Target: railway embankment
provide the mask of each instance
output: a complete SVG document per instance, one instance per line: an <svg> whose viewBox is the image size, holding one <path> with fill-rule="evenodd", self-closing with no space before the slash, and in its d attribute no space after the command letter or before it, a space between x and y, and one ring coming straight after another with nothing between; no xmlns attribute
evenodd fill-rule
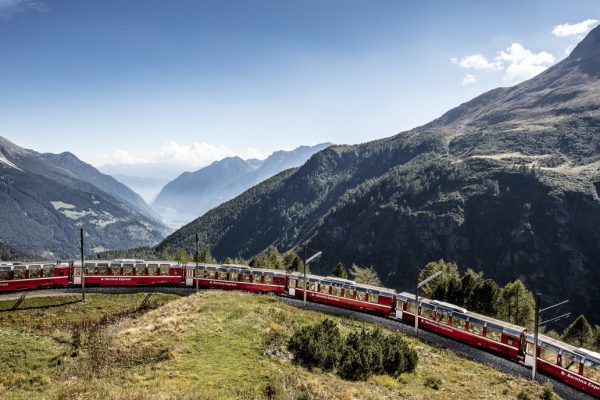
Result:
<svg viewBox="0 0 600 400"><path fill-rule="evenodd" d="M85 303L69 292L59 296L25 298L17 311L0 313L0 398L15 399L103 398L142 399L228 399L232 398L264 399L489 399L544 398L544 388L521 377L501 372L491 366L477 362L434 344L418 341L408 335L405 340L418 351L419 362L415 372L402 374L398 377L374 376L365 381L347 381L332 373L306 369L294 363L286 345L289 338L298 327L315 324L326 318L333 319L344 335L364 328L373 329L381 320L363 321L345 316L334 316L284 303L271 296L259 296L235 292L207 291L189 295L154 293L150 296L144 293L124 294L88 293ZM9 309L15 300L0 299L0 310Z"/></svg>

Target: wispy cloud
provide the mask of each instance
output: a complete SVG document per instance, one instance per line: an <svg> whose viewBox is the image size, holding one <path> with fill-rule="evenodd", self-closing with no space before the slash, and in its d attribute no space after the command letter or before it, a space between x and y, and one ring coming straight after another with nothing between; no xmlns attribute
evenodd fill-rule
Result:
<svg viewBox="0 0 600 400"><path fill-rule="evenodd" d="M476 78L474 75L470 74L467 73L463 78L462 83L463 86L466 86L472 84L476 82Z"/></svg>
<svg viewBox="0 0 600 400"><path fill-rule="evenodd" d="M244 154L237 154L231 149L226 146L217 146L206 143L193 143L189 145L181 144L174 141L168 141L160 149L143 154L133 154L126 150L120 149L112 153L104 154L99 154L94 157L93 163L100 166L108 164L125 165L152 164L182 164L197 167L206 165L214 161L237 155L243 158L256 158L263 159L267 156L259 150L252 148L248 148Z"/></svg>
<svg viewBox="0 0 600 400"><path fill-rule="evenodd" d="M48 7L45 3L39 0L0 0L0 17L7 18L19 13L23 13L28 11L41 12L47 11Z"/></svg>
<svg viewBox="0 0 600 400"><path fill-rule="evenodd" d="M600 21L593 19L587 19L581 22L573 24L566 23L557 25L553 28L552 32L555 36L560 37L566 37L586 34L590 30L597 25Z"/></svg>
<svg viewBox="0 0 600 400"><path fill-rule="evenodd" d="M480 54L474 54L465 57L459 60L458 58L451 58L451 62L463 68L466 68L478 70L498 70L502 69L502 64L495 60L490 62L487 58Z"/></svg>
<svg viewBox="0 0 600 400"><path fill-rule="evenodd" d="M504 71L503 80L508 83L515 84L528 79L540 73L550 66L555 62L555 58L551 53L544 51L534 52L526 48L519 43L512 43L509 47L504 50L498 51L496 56L491 60L480 54L475 54L467 56L461 59L455 58L451 58L452 63L466 69L470 69L480 71L486 70L491 71ZM466 85L476 82L476 77L468 73L463 79L462 84Z"/></svg>

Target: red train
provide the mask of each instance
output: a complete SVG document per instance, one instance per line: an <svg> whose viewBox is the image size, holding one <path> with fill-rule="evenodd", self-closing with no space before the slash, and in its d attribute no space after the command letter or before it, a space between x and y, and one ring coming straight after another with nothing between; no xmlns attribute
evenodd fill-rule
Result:
<svg viewBox="0 0 600 400"><path fill-rule="evenodd" d="M83 271L80 261L49 263L50 262L0 264L0 292L36 288L80 286L83 278L86 286L149 286L164 285L249 291L259 293L272 293L300 298L306 297L311 301L378 315L414 324L415 316L415 295L408 293L398 293L390 289L360 284L346 279L308 275L306 285L302 274L275 270L252 268L240 265L182 264L171 261L120 260L104 261L90 261L84 261ZM419 327L469 344L497 354L531 367L533 363L533 338L525 328L466 310L453 304L421 298L418 307L418 319ZM538 370L600 399L600 354L572 346L541 334L538 339Z"/></svg>

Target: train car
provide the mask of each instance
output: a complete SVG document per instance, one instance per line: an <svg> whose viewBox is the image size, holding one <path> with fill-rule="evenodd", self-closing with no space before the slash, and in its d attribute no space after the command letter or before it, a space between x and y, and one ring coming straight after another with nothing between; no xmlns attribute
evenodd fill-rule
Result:
<svg viewBox="0 0 600 400"><path fill-rule="evenodd" d="M326 304L389 317L391 315L394 302L394 290L361 284L358 284L350 280L332 277L324 277L313 275L307 275L307 287L306 295L307 299L314 302ZM300 298L304 298L304 275L300 273L290 273L288 279L288 295Z"/></svg>
<svg viewBox="0 0 600 400"><path fill-rule="evenodd" d="M186 286L204 288L209 288L231 290L240 290L258 293L284 293L286 285L287 275L285 271L255 268L240 265L226 264L221 265L209 264L200 264L197 266L193 263L186 264Z"/></svg>
<svg viewBox="0 0 600 400"><path fill-rule="evenodd" d="M55 287L65 287L69 284L70 276L70 268L69 263L63 262L34 262L30 263L12 263L0 264L0 291L8 291L26 289L31 289Z"/></svg>
<svg viewBox="0 0 600 400"><path fill-rule="evenodd" d="M538 352L537 366L538 370L554 377L566 383L600 399L600 354L582 348L578 348L544 335L538 335ZM528 335L526 339L527 343L525 358L525 364L532 368L533 365L533 356L534 340L533 335Z"/></svg>
<svg viewBox="0 0 600 400"><path fill-rule="evenodd" d="M515 325L486 316L468 311L464 308L448 303L426 299L422 299L419 304L419 327L496 353L515 360L523 360L525 343L526 328ZM414 324L415 302L415 295L404 292L396 295L395 318Z"/></svg>
<svg viewBox="0 0 600 400"><path fill-rule="evenodd" d="M178 286L182 284L183 274L183 266L177 262L169 261L149 261L129 259L118 259L110 261L94 260L84 261L84 281L86 286L139 286L146 285L150 286L163 285ZM81 262L73 262L73 285L82 285L82 273Z"/></svg>

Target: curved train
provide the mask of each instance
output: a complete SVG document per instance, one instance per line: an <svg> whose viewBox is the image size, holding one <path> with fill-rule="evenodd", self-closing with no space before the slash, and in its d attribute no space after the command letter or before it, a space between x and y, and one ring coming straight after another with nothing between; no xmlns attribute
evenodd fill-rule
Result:
<svg viewBox="0 0 600 400"><path fill-rule="evenodd" d="M209 289L241 290L259 293L274 293L303 299L306 290L306 300L373 314L414 324L415 318L415 295L406 292L398 293L391 289L360 284L351 280L313 275L307 275L306 286L303 274L225 264L220 265L191 263L183 264L172 261L118 260L106 261L91 261L85 261L82 269L81 262L75 261L64 262L12 263L0 264L0 292L40 288L79 286L83 283L87 286L182 286ZM418 321L419 327L469 344L531 367L533 363L533 337L525 328L469 311L453 304L422 298L418 307ZM575 347L544 335L539 335L537 369L595 397L600 398L600 354L581 348Z"/></svg>

